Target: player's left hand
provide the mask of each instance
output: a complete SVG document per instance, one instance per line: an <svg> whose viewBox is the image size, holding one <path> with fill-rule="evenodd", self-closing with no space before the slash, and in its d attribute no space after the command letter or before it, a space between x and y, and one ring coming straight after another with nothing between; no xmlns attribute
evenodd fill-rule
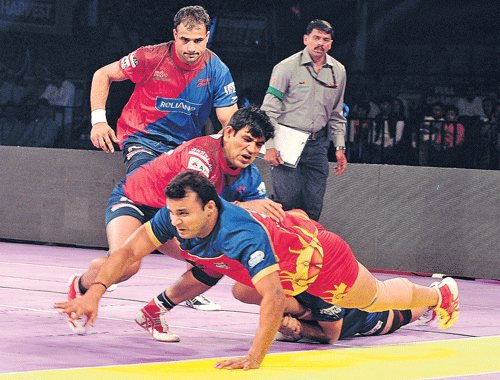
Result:
<svg viewBox="0 0 500 380"><path fill-rule="evenodd" d="M271 218L276 221L281 221L285 217L285 213L283 210L282 205L278 203L266 198L267 199L261 199L243 202L240 202L239 205L244 208L250 209L259 213L267 216Z"/></svg>
<svg viewBox="0 0 500 380"><path fill-rule="evenodd" d="M249 355L245 355L247 356L232 358L228 359L217 362L213 367L217 369L221 369L225 368L230 370L237 369L249 370L250 369L257 369L260 367L260 363L256 359Z"/></svg>
<svg viewBox="0 0 500 380"><path fill-rule="evenodd" d="M345 155L344 150L337 150L336 153L337 165L335 168L334 173L335 175L339 175L343 173L346 169L347 163L347 159Z"/></svg>

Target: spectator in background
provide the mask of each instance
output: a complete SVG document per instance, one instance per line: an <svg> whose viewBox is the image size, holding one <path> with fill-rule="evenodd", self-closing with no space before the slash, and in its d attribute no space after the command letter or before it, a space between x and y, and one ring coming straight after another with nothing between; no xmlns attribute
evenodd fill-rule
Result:
<svg viewBox="0 0 500 380"><path fill-rule="evenodd" d="M484 118L484 114L482 106L482 102L481 98L474 93L474 89L468 86L465 96L459 98L457 102L457 106L459 114L459 116L466 116Z"/></svg>
<svg viewBox="0 0 500 380"><path fill-rule="evenodd" d="M66 125L71 125L75 95L76 91L75 85L69 80L64 78L64 77L60 72L56 72L52 76L44 92L41 96L42 99L47 99L50 105L57 107L55 115L55 120L59 127Z"/></svg>
<svg viewBox="0 0 500 380"><path fill-rule="evenodd" d="M493 113L494 107L496 102L494 98L487 96L482 101L482 106L483 114L482 121L486 123L490 121Z"/></svg>
<svg viewBox="0 0 500 380"><path fill-rule="evenodd" d="M373 158L372 163L395 163L396 157L395 151L397 145L402 139L404 127L404 114L396 114L392 111L393 98L386 94L381 100L379 104L380 112L375 118L374 122L373 143ZM403 120L398 120L400 118Z"/></svg>
<svg viewBox="0 0 500 380"><path fill-rule="evenodd" d="M2 112L0 115L0 145L9 145L14 146L19 145L19 141L26 128L26 124L19 118L19 106L12 101L10 101L2 106Z"/></svg>
<svg viewBox="0 0 500 380"><path fill-rule="evenodd" d="M407 112L404 101L398 97L394 97L392 100L392 106L390 118L394 124L396 121L396 131L401 133L401 138L394 147L394 164L407 164L409 161L409 156L411 149L411 129L407 125Z"/></svg>
<svg viewBox="0 0 500 380"><path fill-rule="evenodd" d="M0 68L0 105L4 105L9 102L13 102L18 105L20 102L25 90L25 87L23 83L23 79L21 74L17 73L13 69L9 68Z"/></svg>
<svg viewBox="0 0 500 380"><path fill-rule="evenodd" d="M497 156L498 152L497 145L498 134L497 123L494 116L494 111L496 103L494 98L490 97L485 97L482 102L482 107L484 115L477 130L480 131L476 137L476 140L478 149L476 151L476 162L474 166L475 168L486 169L494 169L498 168L498 160Z"/></svg>
<svg viewBox="0 0 500 380"><path fill-rule="evenodd" d="M418 140L419 160L419 164L423 166L429 165L432 159L432 155L433 151L431 147L432 142L435 141L436 137L438 131L442 130L444 119L445 108L444 104L438 101L432 104L429 110L425 114L424 119L419 131Z"/></svg>
<svg viewBox="0 0 500 380"><path fill-rule="evenodd" d="M49 75L47 68L41 65L37 65L34 69L31 77L26 81L26 85L21 102L24 105L28 107L34 107L35 105L44 93L46 88L47 88Z"/></svg>
<svg viewBox="0 0 500 380"><path fill-rule="evenodd" d="M461 166L459 163L461 157L460 156L463 150L459 148L463 145L465 134L465 129L463 125L457 122L458 112L458 108L452 105L446 106L445 117L445 122L441 128L437 130L433 146L436 151L436 153L432 155L434 166L453 167Z"/></svg>
<svg viewBox="0 0 500 380"><path fill-rule="evenodd" d="M55 146L58 138L60 135L61 129L56 122L54 118L54 110L47 99L41 98L35 106L35 118L29 123L19 141L19 145L23 146L38 147L44 147L51 148Z"/></svg>
<svg viewBox="0 0 500 380"><path fill-rule="evenodd" d="M372 120L368 116L370 112L370 102L359 102L354 108L350 122L350 141L352 144L350 151L350 161L356 162L369 163L370 144L373 128Z"/></svg>

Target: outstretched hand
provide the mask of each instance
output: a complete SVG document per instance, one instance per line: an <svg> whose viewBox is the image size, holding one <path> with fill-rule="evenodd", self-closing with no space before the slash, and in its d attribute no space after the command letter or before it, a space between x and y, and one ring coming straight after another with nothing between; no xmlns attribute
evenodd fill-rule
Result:
<svg viewBox="0 0 500 380"><path fill-rule="evenodd" d="M232 358L228 359L217 362L214 366L214 368L219 369L223 369L225 368L229 370L238 369L248 370L251 369L257 369L260 367L260 363L256 359L249 355L245 355L247 356Z"/></svg>
<svg viewBox="0 0 500 380"><path fill-rule="evenodd" d="M267 199L259 199L250 201L240 202L239 203L240 206L247 209L250 209L264 215L270 217L276 221L281 221L285 217L285 213L283 210L282 205L278 203L266 198Z"/></svg>
<svg viewBox="0 0 500 380"><path fill-rule="evenodd" d="M84 315L88 316L88 323L94 328L94 321L96 318L98 313L99 299L95 299L94 297L88 297L84 296L63 302L56 302L53 307L56 308L61 309L60 313L62 314L67 313L71 315L71 320L76 320L80 317Z"/></svg>

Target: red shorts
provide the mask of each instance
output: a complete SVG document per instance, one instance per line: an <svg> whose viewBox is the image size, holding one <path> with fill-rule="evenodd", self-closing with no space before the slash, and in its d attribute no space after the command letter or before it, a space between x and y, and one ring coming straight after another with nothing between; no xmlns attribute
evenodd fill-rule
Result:
<svg viewBox="0 0 500 380"><path fill-rule="evenodd" d="M321 298L327 302L333 304L338 300L344 297L345 293L352 287L358 275L359 269L359 265L348 244L341 238L337 235L324 229L323 227L317 224L318 232L318 237L323 249L323 260L322 267L316 280L307 288L307 292Z"/></svg>

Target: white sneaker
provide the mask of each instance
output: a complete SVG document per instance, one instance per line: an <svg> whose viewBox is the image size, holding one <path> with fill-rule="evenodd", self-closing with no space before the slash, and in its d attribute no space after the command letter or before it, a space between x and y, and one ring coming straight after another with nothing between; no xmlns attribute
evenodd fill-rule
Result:
<svg viewBox="0 0 500 380"><path fill-rule="evenodd" d="M216 311L221 310L221 306L205 297L202 293L201 295L195 297L189 300L185 301L185 304L189 307L199 310L210 311Z"/></svg>
<svg viewBox="0 0 500 380"><path fill-rule="evenodd" d="M135 322L148 331L156 340L164 342L179 342L180 338L179 336L170 332L168 325L165 320L165 316L168 311L155 297L143 308L135 315Z"/></svg>
<svg viewBox="0 0 500 380"><path fill-rule="evenodd" d="M72 331L79 335L85 334L88 320L88 318L86 315L82 316L77 319L71 319L72 313L67 313L67 322L70 327ZM75 274L69 279L68 284L68 300L71 300L82 296L82 295L79 289L78 282L81 274Z"/></svg>

